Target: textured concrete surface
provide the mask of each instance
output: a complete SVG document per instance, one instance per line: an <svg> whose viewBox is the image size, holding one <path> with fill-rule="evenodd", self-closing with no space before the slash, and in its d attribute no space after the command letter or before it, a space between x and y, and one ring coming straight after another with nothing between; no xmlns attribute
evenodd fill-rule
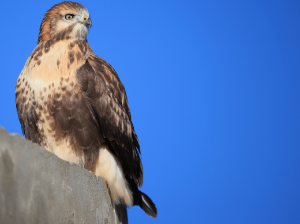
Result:
<svg viewBox="0 0 300 224"><path fill-rule="evenodd" d="M37 223L41 224L46 223L52 224L61 223L71 224L72 223L84 223L88 224L99 223L103 223L108 224L115 223L115 217L114 212L109 195L106 184L102 178L98 178L92 173L83 168L60 159L57 156L22 138L16 134L10 135L0 126L0 224L33 224ZM127 223L127 216L126 209L123 208L123 223Z"/></svg>

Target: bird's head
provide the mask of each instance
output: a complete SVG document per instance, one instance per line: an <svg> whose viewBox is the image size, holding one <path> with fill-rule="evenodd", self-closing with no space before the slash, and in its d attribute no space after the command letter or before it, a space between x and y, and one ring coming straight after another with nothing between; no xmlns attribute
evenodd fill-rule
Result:
<svg viewBox="0 0 300 224"><path fill-rule="evenodd" d="M43 20L40 27L40 31L38 39L38 43L46 41L61 33L68 36L72 38L77 38L82 40L86 39L89 30L89 26L93 24L89 16L89 12L85 7L78 3L69 1L66 1L61 3L54 5L51 9L47 11Z"/></svg>

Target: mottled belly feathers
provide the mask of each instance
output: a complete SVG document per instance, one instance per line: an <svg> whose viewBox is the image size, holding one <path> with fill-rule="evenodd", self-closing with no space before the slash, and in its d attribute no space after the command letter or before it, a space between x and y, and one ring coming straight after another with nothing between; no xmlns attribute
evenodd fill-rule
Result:
<svg viewBox="0 0 300 224"><path fill-rule="evenodd" d="M94 119L89 110L88 99L80 89L76 76L76 72L85 62L88 56L87 45L85 41L73 40L68 40L64 41L59 41L51 45L45 42L37 46L29 58L17 82L16 95L17 108L19 116L30 114L32 116L26 119L31 125L22 124L22 128L26 135L28 133L33 136L34 142L38 143L43 147L56 154L63 159L83 165L85 164L83 153L85 149L90 149L93 144L99 146ZM87 167L92 166L88 162ZM97 157L97 154L92 157ZM96 161L89 161L93 163Z"/></svg>

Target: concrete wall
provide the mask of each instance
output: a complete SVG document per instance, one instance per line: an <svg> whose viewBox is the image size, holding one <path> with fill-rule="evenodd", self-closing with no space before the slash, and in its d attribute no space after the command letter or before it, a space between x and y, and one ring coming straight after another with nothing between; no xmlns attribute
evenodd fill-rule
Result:
<svg viewBox="0 0 300 224"><path fill-rule="evenodd" d="M24 224L47 223L51 224L62 223L66 224L77 223L83 223L87 224L100 223L110 224L115 223L115 216L107 188L106 184L102 178L97 177L92 173L83 168L60 159L57 156L22 138L16 134L10 135L0 126L0 224ZM127 223L127 215L125 207L121 207L123 223Z"/></svg>

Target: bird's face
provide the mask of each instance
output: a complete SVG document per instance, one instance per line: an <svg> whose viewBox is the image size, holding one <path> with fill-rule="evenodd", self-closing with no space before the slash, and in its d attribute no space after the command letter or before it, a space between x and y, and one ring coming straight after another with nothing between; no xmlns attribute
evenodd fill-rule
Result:
<svg viewBox="0 0 300 224"><path fill-rule="evenodd" d="M92 25L92 21L89 17L89 13L84 7L83 9L77 10L64 10L61 12L59 12L57 16L54 16L50 23L51 31L54 34L62 31L67 29L68 28L72 28L72 30L69 35L75 37L79 39L86 39L89 29Z"/></svg>
<svg viewBox="0 0 300 224"><path fill-rule="evenodd" d="M55 5L51 9L47 11L41 25L40 30L39 38L38 43L43 42L53 38L56 34L63 33L70 37L77 38L82 40L86 39L89 29L93 23L89 17L89 12L85 7L78 3L66 1Z"/></svg>

